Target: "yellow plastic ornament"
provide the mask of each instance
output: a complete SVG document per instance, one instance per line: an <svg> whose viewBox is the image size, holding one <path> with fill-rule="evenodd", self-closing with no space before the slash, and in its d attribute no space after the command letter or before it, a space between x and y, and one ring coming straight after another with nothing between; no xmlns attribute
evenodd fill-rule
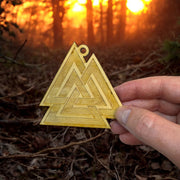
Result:
<svg viewBox="0 0 180 180"><path fill-rule="evenodd" d="M84 58L89 52L88 46L84 45L77 47L76 43L74 43L68 53L50 86L43 99L40 104L40 106L50 106L43 118L40 124L43 125L71 126L81 127L102 128L110 128L110 127L106 119L109 118L113 119L116 110L121 104L115 92L102 68L94 54L90 58L87 63Z"/></svg>

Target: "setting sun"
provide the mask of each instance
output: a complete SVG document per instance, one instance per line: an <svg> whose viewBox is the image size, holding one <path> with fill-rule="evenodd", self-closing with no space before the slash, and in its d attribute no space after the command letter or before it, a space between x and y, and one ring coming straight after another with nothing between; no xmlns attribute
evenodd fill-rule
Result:
<svg viewBox="0 0 180 180"><path fill-rule="evenodd" d="M106 38L107 28L111 29L111 25L107 25L106 21L110 21L109 18L112 18L112 22L115 27L120 27L120 21L119 17L123 15L125 24L122 22L124 36L128 34L132 34L136 32L137 29L136 24L139 18L143 18L146 13L151 10L152 4L151 5L152 0L125 0L127 1L113 0L112 4L107 0L90 0L92 1L84 0L66 0L63 6L65 10L64 12L60 7L58 15L64 15L61 23L61 28L64 28L64 38L67 43L71 41L75 38L82 40L87 39L88 33L88 19L91 19L94 36L99 37L94 41L100 41L100 39L106 42ZM13 19L22 27L28 32L31 31L29 27L34 25L34 31L38 34L42 34L47 31L48 27L53 25L56 11L53 10L52 2L56 2L55 0L48 4L44 2L32 0L33 1L27 0L22 5L13 7L10 11L17 15L16 18L10 15L7 17L11 20ZM34 15L32 12L33 6L37 6L38 11ZM112 34L115 34L121 30L112 27ZM108 14L108 8L112 9L112 17ZM89 10L91 6L91 14L93 15L88 16ZM50 36L54 37L53 32L49 32ZM36 19L38 19L38 23L36 23ZM28 25L27 20L30 20ZM51 39L46 40L51 42Z"/></svg>
<svg viewBox="0 0 180 180"><path fill-rule="evenodd" d="M135 14L137 14L146 9L146 5L150 3L153 0L127 0L127 8L132 12ZM85 7L85 5L87 2L87 0L77 0L75 4L73 5L72 10L74 12L80 12L84 11ZM93 6L99 6L100 2L99 0L93 0L92 3L93 1ZM105 5L107 5L107 0L104 0L103 3Z"/></svg>
<svg viewBox="0 0 180 180"><path fill-rule="evenodd" d="M141 0L128 0L127 3L127 8L134 13L138 13L143 10L145 6L144 5L143 1Z"/></svg>
<svg viewBox="0 0 180 180"><path fill-rule="evenodd" d="M72 11L77 12L83 11L84 9L84 7L87 2L86 0L77 0L77 1L74 5L72 9ZM93 6L98 6L99 4L99 0L93 0Z"/></svg>
<svg viewBox="0 0 180 180"><path fill-rule="evenodd" d="M84 9L84 7L80 4L77 2L76 4L75 2L73 9L72 7L72 11L77 12L85 10Z"/></svg>

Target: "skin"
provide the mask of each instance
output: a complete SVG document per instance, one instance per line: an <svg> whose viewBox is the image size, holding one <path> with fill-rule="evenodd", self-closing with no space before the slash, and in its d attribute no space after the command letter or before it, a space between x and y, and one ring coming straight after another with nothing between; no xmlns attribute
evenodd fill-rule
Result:
<svg viewBox="0 0 180 180"><path fill-rule="evenodd" d="M122 102L123 106L118 109L116 113L116 120L111 122L111 129L114 134L118 134L121 141L126 144L131 145L137 145L144 144L148 145L152 147L164 155L172 161L176 165L180 168L180 77L162 76L157 77L151 77L127 82L120 85L115 88L115 90L119 98Z"/></svg>

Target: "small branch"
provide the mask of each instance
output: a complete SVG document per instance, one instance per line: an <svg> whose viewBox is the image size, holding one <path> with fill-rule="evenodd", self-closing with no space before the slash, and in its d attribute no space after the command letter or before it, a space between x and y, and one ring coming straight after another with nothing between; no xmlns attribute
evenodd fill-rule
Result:
<svg viewBox="0 0 180 180"><path fill-rule="evenodd" d="M20 96L24 94L29 92L35 88L35 85L34 85L29 88L23 91L19 92L16 94L9 95L1 97L0 96L0 100L7 99L5 98L10 98Z"/></svg>
<svg viewBox="0 0 180 180"><path fill-rule="evenodd" d="M110 176L111 175L113 177L115 177L115 175L112 170L110 170L108 166L103 163L97 156L97 153L96 153L94 145L92 144L93 149L94 151L94 155L93 155L85 149L81 147L82 150L86 153L93 159L95 158L96 161L105 169L106 169Z"/></svg>
<svg viewBox="0 0 180 180"><path fill-rule="evenodd" d="M152 52L152 53L148 55L145 59L138 64L125 66L127 67L125 68L121 68L123 69L114 72L109 75L111 77L115 76L122 73L129 71L133 71L130 73L133 74L138 70L142 68L152 66L156 61L157 63L157 59L156 58L152 60L151 57L153 56L160 57L160 55L155 52Z"/></svg>
<svg viewBox="0 0 180 180"><path fill-rule="evenodd" d="M26 119L12 120L1 120L0 118L0 125L24 125L35 124L39 124L41 120L39 119Z"/></svg>
<svg viewBox="0 0 180 180"><path fill-rule="evenodd" d="M39 155L35 154L19 154L15 155L3 156L0 156L0 159L16 159L29 158L42 157L46 156L46 154L37 154Z"/></svg>
<svg viewBox="0 0 180 180"><path fill-rule="evenodd" d="M151 62L147 62L143 64L139 63L141 64L131 65L125 66L127 67L120 70L114 72L109 75L110 77L115 76L122 73L129 71L134 71L134 72L138 70L136 69L138 69L150 66L151 65L155 62L153 61L149 61Z"/></svg>
<svg viewBox="0 0 180 180"><path fill-rule="evenodd" d="M0 140L13 141L15 142L18 141L18 138L10 137L6 137L0 136ZM1 120L0 119L0 121L1 121Z"/></svg>
<svg viewBox="0 0 180 180"><path fill-rule="evenodd" d="M27 38L19 48L16 53L13 59L16 60L16 59L18 55L25 45L27 41Z"/></svg>
<svg viewBox="0 0 180 180"><path fill-rule="evenodd" d="M33 154L20 154L12 155L4 156L0 156L0 159L16 159L29 158L42 157L46 156L49 152L65 149L73 146L78 145L84 144L94 140L102 136L107 132L105 131L102 133L101 133L94 137L84 140L77 142L73 142L66 145L61 146L57 147L49 148L42 150Z"/></svg>
<svg viewBox="0 0 180 180"><path fill-rule="evenodd" d="M19 65L29 67L39 67L45 64L32 64L21 62L16 61L18 60L13 60L15 59L2 55L4 56L0 56L0 63L5 63L9 62L10 63ZM2 61L3 58L4 61Z"/></svg>
<svg viewBox="0 0 180 180"><path fill-rule="evenodd" d="M51 151L53 151L65 149L75 145L78 145L86 143L94 140L100 137L106 133L106 131L104 131L104 132L97 135L97 136L84 140L77 142L73 142L63 146L50 148L46 149L43 150L36 153L37 154L47 153Z"/></svg>

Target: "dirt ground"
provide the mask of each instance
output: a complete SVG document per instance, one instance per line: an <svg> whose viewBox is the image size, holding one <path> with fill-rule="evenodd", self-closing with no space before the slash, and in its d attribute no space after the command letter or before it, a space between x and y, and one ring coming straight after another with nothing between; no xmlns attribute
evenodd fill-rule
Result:
<svg viewBox="0 0 180 180"><path fill-rule="evenodd" d="M119 141L118 136L112 134L110 130L86 128L65 127L43 126L38 125L47 109L38 106L56 73L68 50L52 51L45 49L43 52L29 51L27 47L22 53L18 61L3 59L0 64L0 160L0 180L12 179L61 179L66 180L70 179L111 180L117 180L136 179L141 180L152 179L172 179L170 180L180 179L180 172L169 160L153 149L144 145L138 146L129 146L124 144ZM168 75L180 75L180 67L179 60L173 60L163 64L161 60L165 55L158 47L138 50L134 49L124 49L117 47L107 49L94 49L90 51L95 53L111 82L113 86L115 86L129 80L151 76Z"/></svg>

